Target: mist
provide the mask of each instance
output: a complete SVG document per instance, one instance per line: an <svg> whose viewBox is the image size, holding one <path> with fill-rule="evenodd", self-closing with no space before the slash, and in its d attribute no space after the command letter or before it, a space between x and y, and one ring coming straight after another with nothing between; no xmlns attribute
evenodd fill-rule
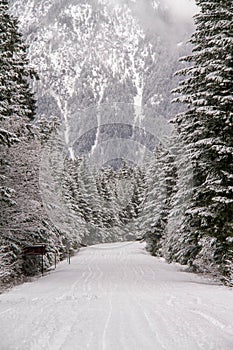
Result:
<svg viewBox="0 0 233 350"><path fill-rule="evenodd" d="M157 34L167 42L171 43L171 45L181 41L187 41L194 30L194 25L193 16L199 11L194 0L138 0L134 1L130 1L130 6L146 32L152 35Z"/></svg>
<svg viewBox="0 0 233 350"><path fill-rule="evenodd" d="M158 9L162 9L167 11L172 15L174 19L181 21L191 21L192 17L198 12L198 8L195 2L195 0L103 0L101 1L112 5L113 6L119 4L123 5L122 4L126 3L130 6L141 10L145 10L149 8L154 3L156 8Z"/></svg>
<svg viewBox="0 0 233 350"><path fill-rule="evenodd" d="M196 5L194 0L160 0L161 4L167 7L173 18L181 22L192 21L192 17L198 12L198 8Z"/></svg>
<svg viewBox="0 0 233 350"><path fill-rule="evenodd" d="M195 0L101 0L112 7L118 5L127 4L131 9L136 17L139 21L144 31L153 36L155 33L167 41L174 43L188 39L194 28L193 16L198 12L198 8L195 3Z"/></svg>

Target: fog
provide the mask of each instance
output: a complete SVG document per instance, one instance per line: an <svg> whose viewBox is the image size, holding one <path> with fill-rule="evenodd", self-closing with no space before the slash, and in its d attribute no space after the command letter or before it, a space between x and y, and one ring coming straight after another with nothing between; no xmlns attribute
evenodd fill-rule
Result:
<svg viewBox="0 0 233 350"><path fill-rule="evenodd" d="M190 20L191 22L192 17L196 12L197 14L198 9L195 3L195 0L102 0L102 2L108 3L112 5L128 3L132 7L137 8L143 11L144 13L149 7L150 9L152 3L154 6L161 10L167 10L175 20L184 21Z"/></svg>
<svg viewBox="0 0 233 350"><path fill-rule="evenodd" d="M173 17L174 18L179 21L191 21L192 17L198 12L198 9L196 5L194 0L160 0L162 4L168 8Z"/></svg>
<svg viewBox="0 0 233 350"><path fill-rule="evenodd" d="M137 17L145 31L153 34L158 34L165 40L174 43L188 39L193 31L193 23L194 25L193 16L199 11L194 0L100 0L103 2L113 7L119 4L127 4L131 8L134 13L135 17Z"/></svg>
<svg viewBox="0 0 233 350"><path fill-rule="evenodd" d="M181 41L187 41L194 30L194 24L193 17L198 11L197 7L194 0L136 0L132 3L131 7L134 11L137 17L146 31L152 34L152 37L155 33L166 41L173 45ZM154 9L153 11L152 4L154 4Z"/></svg>

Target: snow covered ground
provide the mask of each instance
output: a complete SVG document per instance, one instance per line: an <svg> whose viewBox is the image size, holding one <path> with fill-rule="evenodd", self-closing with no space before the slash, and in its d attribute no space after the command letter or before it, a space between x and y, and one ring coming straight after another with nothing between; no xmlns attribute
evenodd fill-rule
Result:
<svg viewBox="0 0 233 350"><path fill-rule="evenodd" d="M233 291L225 287L217 285L202 277L182 271L180 265L169 265L160 259L154 258L147 254L143 244L137 243L128 244L122 243L100 245L81 249L77 256L73 257L69 266L66 262L61 262L56 270L32 283L26 283L0 296L0 350L7 350L60 350L82 350L86 349L97 350L182 350L210 350L233 350Z"/></svg>

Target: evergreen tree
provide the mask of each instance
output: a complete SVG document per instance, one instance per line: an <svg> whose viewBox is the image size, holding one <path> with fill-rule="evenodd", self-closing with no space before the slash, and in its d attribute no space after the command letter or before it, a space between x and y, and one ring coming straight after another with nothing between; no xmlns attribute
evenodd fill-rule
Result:
<svg viewBox="0 0 233 350"><path fill-rule="evenodd" d="M233 90L232 84L233 70L232 66L233 4L231 0L196 0L201 11L195 16L196 30L192 37L193 53L182 60L189 63L188 67L178 73L188 76L175 91L180 95L175 101L187 104L187 110L175 119L176 126L182 141L185 145L189 145L193 170L193 195L185 213L185 218L183 222L183 231L187 236L187 244L192 244L193 248L186 260L199 264L205 261L205 241L214 241L211 260L213 264L219 266L219 270L227 278L231 273L226 262L232 258L233 226L233 130L232 94Z"/></svg>
<svg viewBox="0 0 233 350"><path fill-rule="evenodd" d="M0 145L9 146L16 142L20 142L20 136L25 135L25 131L28 126L28 122L33 119L35 111L35 101L29 86L28 80L36 75L33 69L29 67L28 61L26 57L26 46L23 42L22 37L18 30L17 20L8 14L8 1L2 0L0 4L0 90ZM7 179L6 175L2 173L1 175L0 200L12 204L11 198L12 189L7 186ZM6 159L1 158L1 166L6 165Z"/></svg>
<svg viewBox="0 0 233 350"><path fill-rule="evenodd" d="M1 195L0 256L1 263L0 268L0 276L3 283L10 283L26 274L35 274L40 268L41 262L36 258L22 259L22 246L41 242L46 243L49 251L44 260L45 267L51 265L54 260L55 242L60 233L53 226L44 210L40 195L38 182L40 155L40 141L36 139L30 123L33 119L35 111L35 101L29 85L30 78L37 78L36 72L30 67L26 55L27 46L23 42L22 36L18 31L17 20L8 14L8 1L2 0L0 4L0 123L1 181Z"/></svg>
<svg viewBox="0 0 233 350"><path fill-rule="evenodd" d="M161 254L161 249L164 243L166 226L167 226L168 216L170 212L172 195L175 191L176 177L177 176L176 169L176 165L174 161L174 156L172 147L168 148L167 146L161 145L157 148L148 170L147 179L147 187L146 196L144 204L144 209L139 220L140 220L140 229L147 242L147 249L154 255Z"/></svg>
<svg viewBox="0 0 233 350"><path fill-rule="evenodd" d="M172 191L170 191L169 206L169 210L167 214L167 218L165 232L163 241L162 252L163 256L170 262L174 260L183 264L187 264L190 258L197 249L197 240L194 232L189 232L186 223L186 212L189 207L193 197L193 173L192 162L190 156L190 145L187 145L182 142L181 138L175 135L173 148L174 147L172 164L175 169L173 187Z"/></svg>
<svg viewBox="0 0 233 350"><path fill-rule="evenodd" d="M138 166L133 168L130 166L128 166L128 171L123 167L118 175L121 179L119 184L121 188L119 195L123 191L123 198L121 198L122 202L121 201L122 206L119 211L119 217L121 224L122 231L124 231L125 240L131 240L136 238L139 234L139 218L143 209L143 205L145 194L145 169ZM126 181L124 184L124 180Z"/></svg>

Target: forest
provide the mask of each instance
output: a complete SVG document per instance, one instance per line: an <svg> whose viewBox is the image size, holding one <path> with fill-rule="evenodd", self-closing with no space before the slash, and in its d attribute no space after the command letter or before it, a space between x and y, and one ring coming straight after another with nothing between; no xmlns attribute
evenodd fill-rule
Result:
<svg viewBox="0 0 233 350"><path fill-rule="evenodd" d="M143 141L150 154L149 160L141 164L128 161L121 157L97 166L87 157L88 141L94 153L95 136L102 137L102 141L116 137L116 129L110 132L107 127L95 130L95 134L84 134L90 138L70 146L66 130L70 122L71 135L81 124L80 119L74 127L76 117L69 115L63 120L55 115L47 115L44 106L42 115L38 117L37 93L34 87L46 78L28 58L29 46L19 28L19 21L9 10L8 0L1 0L0 5L0 109L1 194L0 251L0 287L14 285L40 273L41 265L40 256L23 256L23 247L42 243L46 245L44 260L45 271L54 265L54 255L59 260L64 260L69 252L76 253L80 247L99 243L125 241L145 240L149 252L154 256L165 258L168 263L176 262L186 266L189 271L207 274L229 286L233 286L233 88L232 44L233 30L232 24L233 5L231 0L195 0L199 10L194 17L195 25L194 32L189 39L190 52L179 59L180 68L175 73L176 86L170 86L172 101L165 101L171 131L164 140L157 140L152 153L149 145ZM134 114L136 122L140 121L134 106L139 99L126 101L118 78L112 87L104 91L98 90L99 103L109 114L114 110L103 107L109 102L106 94L116 95L117 123L128 125L123 113ZM139 114L143 114L143 108L147 119L157 113L156 105L143 103L144 93ZM121 139L137 137L142 140L145 134L136 134L135 124L131 131L121 126ZM132 95L137 96L143 87L135 80L133 85L128 77L125 84ZM87 97L93 98L89 84L87 94L80 99L81 110L85 110ZM137 77L137 69L144 70L139 59L132 67L132 73ZM151 72L148 67L146 74L156 80L156 70ZM90 108L88 113L98 114L98 106ZM177 114L171 115L172 108L169 103L174 104ZM87 76L83 73L82 82L90 83ZM130 64L130 55L125 54L126 61ZM54 103L50 101L44 99L44 105ZM141 157L135 150L134 158ZM147 66L154 67L150 61ZM77 83L77 89L83 90Z"/></svg>

